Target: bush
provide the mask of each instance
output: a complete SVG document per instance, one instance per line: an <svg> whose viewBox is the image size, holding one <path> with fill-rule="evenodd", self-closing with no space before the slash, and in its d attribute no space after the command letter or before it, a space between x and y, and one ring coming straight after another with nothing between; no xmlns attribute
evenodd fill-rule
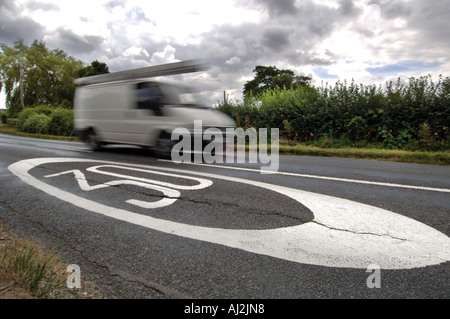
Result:
<svg viewBox="0 0 450 319"><path fill-rule="evenodd" d="M73 115L73 110L60 108L56 108L51 114L48 124L48 133L53 135L62 136L74 136Z"/></svg>
<svg viewBox="0 0 450 319"><path fill-rule="evenodd" d="M32 108L25 108L19 113L18 118L16 124L16 128L20 131L25 131L24 125L28 118L34 114L36 114L36 111Z"/></svg>
<svg viewBox="0 0 450 319"><path fill-rule="evenodd" d="M14 128L17 128L17 124L18 120L17 118L7 118L7 125Z"/></svg>
<svg viewBox="0 0 450 319"><path fill-rule="evenodd" d="M73 110L59 107L55 108L48 105L39 105L39 106L26 108L19 113L17 120L14 126L20 131L30 133L48 134L60 136L73 136L74 131L73 122Z"/></svg>
<svg viewBox="0 0 450 319"><path fill-rule="evenodd" d="M39 114L43 114L47 116L50 116L51 114L55 109L55 108L49 105L39 105L33 108L33 109L35 113Z"/></svg>
<svg viewBox="0 0 450 319"><path fill-rule="evenodd" d="M42 134L46 134L47 132L49 120L48 116L44 114L39 114L35 113L28 117L28 118L22 126L22 131L30 133Z"/></svg>
<svg viewBox="0 0 450 319"><path fill-rule="evenodd" d="M6 124L7 122L7 116L6 114L2 112L1 114L0 112L0 119L2 124Z"/></svg>

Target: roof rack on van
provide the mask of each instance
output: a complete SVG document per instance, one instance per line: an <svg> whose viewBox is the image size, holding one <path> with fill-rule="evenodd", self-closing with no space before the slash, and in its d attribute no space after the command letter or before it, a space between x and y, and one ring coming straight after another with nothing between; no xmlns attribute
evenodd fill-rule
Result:
<svg viewBox="0 0 450 319"><path fill-rule="evenodd" d="M197 60L188 60L184 61L158 65L141 68L122 71L74 79L74 83L78 85L88 85L109 82L140 79L161 76L173 75L187 73L202 71L208 68L206 64L201 63Z"/></svg>

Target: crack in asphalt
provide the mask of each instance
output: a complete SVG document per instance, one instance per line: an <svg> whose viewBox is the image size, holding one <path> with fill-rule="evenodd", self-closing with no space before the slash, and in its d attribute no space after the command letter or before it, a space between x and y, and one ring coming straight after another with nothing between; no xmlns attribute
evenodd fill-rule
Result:
<svg viewBox="0 0 450 319"><path fill-rule="evenodd" d="M349 229L347 229L332 227L326 224L318 222L319 221L313 220L311 222L323 227L327 228L327 229L339 231L353 233L351 234L364 235L370 235L382 237L388 237L397 240L405 242L406 241L410 241L409 239L396 237L389 234L381 234L369 232L361 232Z"/></svg>

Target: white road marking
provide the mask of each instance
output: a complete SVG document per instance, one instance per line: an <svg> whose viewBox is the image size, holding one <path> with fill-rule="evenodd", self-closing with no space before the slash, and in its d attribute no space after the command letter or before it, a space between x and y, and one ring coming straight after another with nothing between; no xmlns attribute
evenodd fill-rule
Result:
<svg viewBox="0 0 450 319"><path fill-rule="evenodd" d="M92 186L88 184L85 175L79 170L71 170L63 172L49 175L43 177L49 178L63 175L68 174L74 174L75 178L77 181L81 189L85 191L89 191L125 184L143 187L159 191L163 193L165 197L160 200L153 202L149 202L133 199L128 200L125 202L144 208L151 209L164 207L173 204L177 199L180 195L180 192L169 188L159 186L141 182L129 180L117 180L105 183Z"/></svg>
<svg viewBox="0 0 450 319"><path fill-rule="evenodd" d="M377 264L384 269L407 269L439 264L450 260L450 238L429 226L399 214L372 206L344 199L251 180L200 172L169 168L73 158L38 158L16 162L9 166L9 170L27 183L53 196L84 209L106 216L166 233L197 240L213 243L299 263L324 266L366 269L369 264ZM147 216L98 203L59 189L35 178L29 172L32 168L49 163L97 163L115 165L125 168L166 171L181 174L193 175L245 184L251 187L261 187L291 198L306 206L314 215L313 221L300 225L273 229L257 230L226 229L210 227L195 226Z"/></svg>
<svg viewBox="0 0 450 319"><path fill-rule="evenodd" d="M437 188L411 185L391 183L379 182L363 180L341 178L325 176L305 174L278 171L270 173L273 175L281 175L297 177L318 179L334 181L354 183L373 185L388 187L413 189L438 192L450 193L450 189L442 188ZM260 173L260 169L255 169L249 168L228 166L211 164L199 163L194 163L187 162L183 163L176 163L177 165L182 164L202 166L224 169L236 170L254 172ZM174 161L168 160L159 159L158 161L166 162L175 163Z"/></svg>
<svg viewBox="0 0 450 319"><path fill-rule="evenodd" d="M91 167L87 169L88 171L100 174L123 178L154 184L162 185L168 187L176 189L187 190L197 190L202 189L208 187L212 185L212 181L205 179L194 177L187 176L183 176L176 174L164 173L159 171L129 167L126 167L114 165L98 165L100 166ZM179 178L193 180L199 183L197 185L189 186L180 185L138 177L121 174L99 170L102 168L109 168L115 168L124 169L132 171L149 173L154 174Z"/></svg>

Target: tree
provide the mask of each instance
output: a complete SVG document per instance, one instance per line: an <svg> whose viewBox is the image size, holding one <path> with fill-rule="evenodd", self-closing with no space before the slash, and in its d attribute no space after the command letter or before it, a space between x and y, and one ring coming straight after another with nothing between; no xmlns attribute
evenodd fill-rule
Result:
<svg viewBox="0 0 450 319"><path fill-rule="evenodd" d="M82 77L97 75L108 73L110 73L109 70L108 66L104 63L103 63L96 60L92 62L91 63L91 64L85 67L81 68L76 71L77 76L81 78Z"/></svg>
<svg viewBox="0 0 450 319"><path fill-rule="evenodd" d="M74 58L67 55L64 51L57 49L49 51L44 42L35 40L31 46L27 46L22 39L15 41L12 48L4 44L0 44L0 91L4 89L6 97L6 105L11 115L15 115L22 110L22 103L27 106L32 106L43 104L72 106L75 87L73 81L76 75L73 71L82 67L82 62Z"/></svg>
<svg viewBox="0 0 450 319"><path fill-rule="evenodd" d="M254 79L246 82L244 86L243 94L246 95L250 93L256 95L265 91L268 89L278 87L282 88L284 87L289 88L309 85L311 78L306 76L297 76L292 70L286 69L279 69L274 66L265 66L257 65L253 71L256 74Z"/></svg>

